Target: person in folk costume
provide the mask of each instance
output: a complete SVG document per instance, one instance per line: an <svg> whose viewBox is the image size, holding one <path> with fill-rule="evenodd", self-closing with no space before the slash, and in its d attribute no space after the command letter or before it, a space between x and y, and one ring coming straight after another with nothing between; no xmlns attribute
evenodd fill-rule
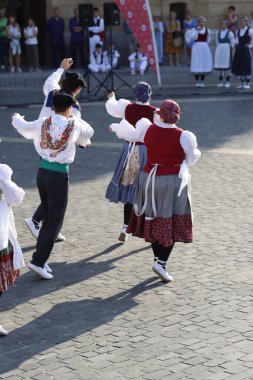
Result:
<svg viewBox="0 0 253 380"><path fill-rule="evenodd" d="M232 72L237 78L241 80L241 83L236 88L249 89L251 85L249 84L251 75L251 60L250 47L252 42L253 36L253 29L250 29L247 25L247 17L240 17L239 24L240 24L235 41L236 47L232 65Z"/></svg>
<svg viewBox="0 0 253 380"><path fill-rule="evenodd" d="M111 68L115 69L119 67L119 62L120 54L118 50L116 49L114 44L113 43L108 45L108 49L106 51L109 67L111 70Z"/></svg>
<svg viewBox="0 0 253 380"><path fill-rule="evenodd" d="M8 165L0 164L0 299L3 292L7 290L9 285L13 285L16 277L20 276L20 269L25 266L21 248L17 240L17 235L12 207L16 206L22 203L25 194L24 190L16 185L11 179L13 173L11 168ZM9 333L0 325L0 336L4 336Z"/></svg>
<svg viewBox="0 0 253 380"><path fill-rule="evenodd" d="M169 19L167 23L166 24L166 30L165 45L164 50L165 54L168 54L169 58L169 65L173 65L173 57L175 57L175 63L178 67L180 63L179 60L179 56L181 48L181 46L175 46L174 43L174 39L180 35L181 29L180 21L178 19L177 21L177 16L176 12L171 11L169 15Z"/></svg>
<svg viewBox="0 0 253 380"><path fill-rule="evenodd" d="M68 200L68 181L69 165L74 161L76 150L76 145L86 146L94 132L91 126L83 120L77 117L72 114L72 106L76 104L76 100L70 95L59 92L54 95L51 102L55 112L49 118L43 117L31 122L26 122L20 114L14 114L12 124L23 137L33 140L35 148L41 158L37 178L37 184L41 201L45 214L36 245L36 250L28 267L43 279L53 279L52 270L46 265L63 222Z"/></svg>
<svg viewBox="0 0 253 380"><path fill-rule="evenodd" d="M185 45L189 61L190 63L191 59L192 47L194 43L191 39L189 43L186 42L187 40L187 36L191 31L192 29L196 28L196 21L192 16L191 12L188 9L185 14L185 19L183 20L182 27L184 35L185 40Z"/></svg>
<svg viewBox="0 0 253 380"><path fill-rule="evenodd" d="M124 204L124 223L119 236L118 240L123 243L127 241L128 237L126 230L128 226L131 214L134 194L136 186L136 182L139 174L144 166L146 159L146 148L143 142L130 143L126 140L122 148L114 174L106 192L106 198L111 202L117 203L120 202ZM154 113L156 108L150 105L151 93L151 88L148 83L140 82L134 87L133 92L136 99L135 104L125 99L116 100L114 93L109 94L109 98L106 104L106 111L112 116L118 118L124 118L133 125L144 116L153 122Z"/></svg>
<svg viewBox="0 0 253 380"><path fill-rule="evenodd" d="M159 64L162 65L163 63L164 54L163 53L163 39L164 29L162 21L160 21L160 17L158 15L154 15L153 19L155 36L156 41L157 49Z"/></svg>
<svg viewBox="0 0 253 380"><path fill-rule="evenodd" d="M180 107L175 101L168 99L161 103L160 109L155 112L154 123L145 118L138 121L135 127L126 120L122 120L119 124L111 124L111 130L116 132L117 136L133 142L138 141L145 143L147 150L147 160L144 168L138 178L134 198L134 206L127 232L139 237L152 244L152 248L154 255L153 271L164 281L168 282L173 280L172 276L168 273L166 264L176 242L192 243L192 217L189 187L190 176L188 166L195 164L201 154L197 147L196 136L192 133L178 128L176 124L180 117Z"/></svg>
<svg viewBox="0 0 253 380"><path fill-rule="evenodd" d="M89 40L89 44L90 54L95 51L97 43L98 44L103 45L104 40L105 36L105 30L104 19L100 16L100 12L98 8L96 6L93 10L94 17L93 18L93 25L88 28L90 36Z"/></svg>
<svg viewBox="0 0 253 380"><path fill-rule="evenodd" d="M214 69L219 72L219 82L216 87L222 87L224 86L228 88L230 87L230 74L232 59L232 50L235 45L235 41L233 32L229 31L227 27L227 20L222 20L220 24L220 29L216 35L216 43L217 45L215 50L214 61ZM222 81L225 80L225 82Z"/></svg>
<svg viewBox="0 0 253 380"><path fill-rule="evenodd" d="M191 33L187 36L188 40L187 42L194 41L192 49L191 61L190 72L194 75L196 82L196 87L204 87L204 82L206 74L211 73L213 68L213 64L211 52L209 46L211 39L211 31L207 28L206 24L206 20L204 17L200 17L197 22L197 29L192 29Z"/></svg>
<svg viewBox="0 0 253 380"><path fill-rule="evenodd" d="M54 111L52 107L52 100L53 96L57 91L61 91L70 95L76 98L80 92L86 85L82 75L79 73L66 71L70 68L73 62L71 58L65 58L61 63L60 67L54 73L49 76L45 82L43 87L43 91L45 96L45 100L39 116L40 117L49 117L53 115ZM45 213L42 204L40 204L31 218L25 219L26 224L33 236L37 239L39 235L40 227L41 222L45 219ZM72 107L72 114L81 119L81 108L77 100L76 102ZM59 231L56 241L60 242L65 240L65 238ZM65 77L60 84L61 76L65 72Z"/></svg>
<svg viewBox="0 0 253 380"><path fill-rule="evenodd" d="M102 45L98 43L97 45L96 43L96 48L94 52L91 52L90 57L90 62L88 66L89 70L90 70L95 73L99 73L100 72L104 73L110 70L110 65L109 65L107 53L102 49Z"/></svg>
<svg viewBox="0 0 253 380"><path fill-rule="evenodd" d="M131 54L128 58L128 59L130 63L130 74L133 75L135 75L137 71L138 73L139 71L140 75L144 75L144 73L146 70L148 66L148 60L144 53L143 53L139 44L138 43L135 52Z"/></svg>

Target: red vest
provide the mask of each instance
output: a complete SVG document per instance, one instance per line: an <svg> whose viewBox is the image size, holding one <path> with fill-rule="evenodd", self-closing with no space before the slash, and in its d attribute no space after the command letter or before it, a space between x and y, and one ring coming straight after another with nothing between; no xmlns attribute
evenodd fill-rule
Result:
<svg viewBox="0 0 253 380"><path fill-rule="evenodd" d="M156 163L158 164L157 175L178 174L180 170L180 166L182 162L185 158L185 154L181 146L180 141L180 137L183 131L182 129L176 128L163 128L156 125L152 124L147 131L144 141L147 148L147 162L144 168L145 172L149 173Z"/></svg>
<svg viewBox="0 0 253 380"><path fill-rule="evenodd" d="M198 34L198 38L197 38L196 42L207 42L208 34L208 30L206 27L206 32L203 34Z"/></svg>

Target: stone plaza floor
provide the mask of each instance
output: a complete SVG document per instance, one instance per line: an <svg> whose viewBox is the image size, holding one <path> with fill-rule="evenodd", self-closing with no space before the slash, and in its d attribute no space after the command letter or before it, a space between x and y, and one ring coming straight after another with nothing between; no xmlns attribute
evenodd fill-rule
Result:
<svg viewBox="0 0 253 380"><path fill-rule="evenodd" d="M53 281L41 281L27 269L22 270L22 275L0 300L0 322L9 332L8 336L0 339L0 379L17 380L25 379L44 380L90 380L160 379L181 380L234 380L253 379L253 270L253 208L252 204L253 194L253 95L234 94L203 95L178 97L182 110L180 127L193 131L197 136L202 155L197 165L192 168L192 199L194 215L194 243L189 245L177 244L169 261L169 271L174 277L173 283L163 284L151 270L153 256L150 245L139 239L131 237L126 245L118 245L117 238L122 222L122 205L111 204L103 197L116 163L121 144L114 135L108 132L108 125L114 120L105 113L104 102L82 103L83 118L94 126L95 134L90 148L83 150L77 149L76 161L71 167L69 204L62 232L66 237L66 242L55 245L50 261L55 276ZM26 116L27 120L37 119L39 107L13 106L24 100L32 103L32 98L19 99L14 90L12 108L0 109L0 162L9 164L14 170L13 179L27 191L23 204L14 210L19 238L27 264L35 247L35 241L25 226L24 219L31 216L39 201L36 185L36 172L39 161L31 142L18 135L11 125L11 113L15 110ZM159 106L159 100L154 100L154 105ZM34 90L39 100L41 95Z"/></svg>

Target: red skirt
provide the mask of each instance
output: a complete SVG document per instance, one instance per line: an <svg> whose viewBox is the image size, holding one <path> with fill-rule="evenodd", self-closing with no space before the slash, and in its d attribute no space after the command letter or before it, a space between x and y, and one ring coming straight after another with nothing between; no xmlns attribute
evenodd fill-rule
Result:
<svg viewBox="0 0 253 380"><path fill-rule="evenodd" d="M17 276L21 275L19 270L14 270L13 267L13 249L11 245L9 245L9 247L5 249L0 251L0 291L4 291L8 289L8 285L13 285Z"/></svg>

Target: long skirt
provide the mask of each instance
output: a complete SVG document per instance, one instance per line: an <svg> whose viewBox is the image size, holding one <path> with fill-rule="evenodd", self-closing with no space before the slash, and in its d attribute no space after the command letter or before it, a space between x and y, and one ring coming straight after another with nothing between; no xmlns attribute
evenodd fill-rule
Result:
<svg viewBox="0 0 253 380"><path fill-rule="evenodd" d="M11 245L9 243L9 247L0 251L0 291L4 291L8 289L8 285L13 285L15 281L15 278L19 276L20 275L20 271L18 270L14 270L13 267L13 249Z"/></svg>
<svg viewBox="0 0 253 380"><path fill-rule="evenodd" d="M191 63L191 67L190 69L191 73L196 74L206 74L212 72L213 66L212 57L210 49L207 43L205 42L195 42L192 49Z"/></svg>
<svg viewBox="0 0 253 380"><path fill-rule="evenodd" d="M140 175L136 187L136 192L134 198L134 206L127 232L144 239L147 242L153 243L157 242L161 245L167 247L176 242L190 243L193 239L192 226L192 217L190 199L188 189L186 186L178 197L181 180L177 175L156 176L154 188L152 192L152 184L148 188L148 194L145 195L146 185L149 175L143 171ZM146 201L147 206L143 215L139 215ZM154 203L155 203L156 215L154 213ZM155 202L152 199L153 192Z"/></svg>
<svg viewBox="0 0 253 380"><path fill-rule="evenodd" d="M233 60L232 69L232 73L237 77L247 77L251 76L251 57L249 48L247 46L239 45L236 48Z"/></svg>
<svg viewBox="0 0 253 380"><path fill-rule="evenodd" d="M145 164L147 154L145 145L135 145L125 142L120 153L119 159L113 176L111 181L108 186L106 193L106 198L111 202L117 203L120 202L125 204L128 203L132 204L135 191L136 187L136 182Z"/></svg>
<svg viewBox="0 0 253 380"><path fill-rule="evenodd" d="M231 66L231 49L230 44L226 43L219 43L216 48L214 58L214 69L219 70L229 70Z"/></svg>

